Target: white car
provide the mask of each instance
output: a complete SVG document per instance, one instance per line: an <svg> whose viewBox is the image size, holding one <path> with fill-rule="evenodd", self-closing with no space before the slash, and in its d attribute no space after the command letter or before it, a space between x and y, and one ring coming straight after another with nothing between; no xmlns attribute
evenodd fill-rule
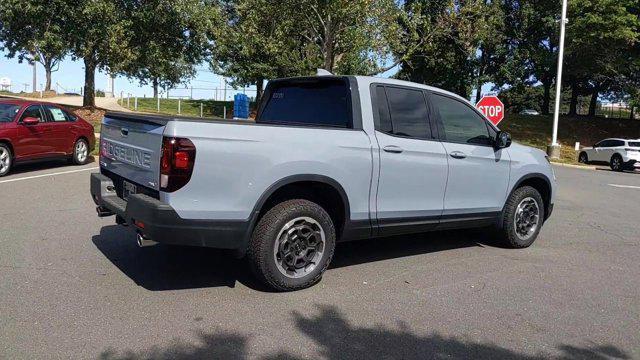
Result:
<svg viewBox="0 0 640 360"><path fill-rule="evenodd" d="M579 163L602 162L608 163L613 171L622 171L626 169L632 170L640 167L640 139L635 140L631 140L615 138L609 138L596 143L593 147L589 147L581 149L578 159Z"/></svg>
<svg viewBox="0 0 640 360"><path fill-rule="evenodd" d="M520 115L524 115L535 116L540 115L538 111L531 109L525 109L520 112Z"/></svg>

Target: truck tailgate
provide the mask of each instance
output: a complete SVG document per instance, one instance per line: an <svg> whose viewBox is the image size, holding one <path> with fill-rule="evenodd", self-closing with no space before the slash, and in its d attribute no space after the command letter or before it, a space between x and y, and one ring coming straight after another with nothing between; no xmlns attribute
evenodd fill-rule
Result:
<svg viewBox="0 0 640 360"><path fill-rule="evenodd" d="M133 118L120 117L113 115L107 114L103 120L100 138L100 164L101 168L117 175L132 183L156 190L159 190L159 177L161 152L163 137L163 132L167 122L159 121L141 120Z"/></svg>

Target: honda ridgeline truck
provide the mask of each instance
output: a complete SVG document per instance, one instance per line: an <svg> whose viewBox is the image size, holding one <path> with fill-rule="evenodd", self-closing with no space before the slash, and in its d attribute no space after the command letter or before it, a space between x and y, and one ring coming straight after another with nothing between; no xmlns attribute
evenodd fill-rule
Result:
<svg viewBox="0 0 640 360"><path fill-rule="evenodd" d="M543 151L513 143L509 135L493 125L464 98L436 88L398 80L367 77L316 76L269 81L255 121L233 121L107 112L102 124L100 150L100 173L92 173L90 189L100 217L115 215L117 223L135 228L140 246L158 243L232 249L239 256L246 257L257 278L276 290L302 289L318 282L332 259L336 242L447 229L493 226L506 245L521 249L532 244L552 211L556 189L554 173Z"/></svg>

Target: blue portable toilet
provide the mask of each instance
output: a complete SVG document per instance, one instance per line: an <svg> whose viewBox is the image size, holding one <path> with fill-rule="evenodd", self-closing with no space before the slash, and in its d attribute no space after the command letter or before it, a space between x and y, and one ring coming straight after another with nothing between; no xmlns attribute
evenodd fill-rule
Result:
<svg viewBox="0 0 640 360"><path fill-rule="evenodd" d="M247 119L249 116L249 98L246 94L240 93L234 94L234 118L238 118Z"/></svg>

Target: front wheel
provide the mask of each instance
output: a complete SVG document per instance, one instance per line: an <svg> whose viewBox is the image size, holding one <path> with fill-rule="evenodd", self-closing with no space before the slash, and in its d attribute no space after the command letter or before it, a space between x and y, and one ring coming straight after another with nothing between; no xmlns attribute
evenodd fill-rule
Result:
<svg viewBox="0 0 640 360"><path fill-rule="evenodd" d="M536 239L542 226L544 218L544 204L540 193L534 188L530 186L523 186L514 191L507 201L504 210L501 223L498 227L499 234L505 245L514 248L524 248L530 246Z"/></svg>
<svg viewBox="0 0 640 360"><path fill-rule="evenodd" d="M4 144L0 144L0 177L7 175L11 169L12 163L12 156L10 148L6 145Z"/></svg>
<svg viewBox="0 0 640 360"><path fill-rule="evenodd" d="M253 272L259 280L273 289L280 291L288 291L302 289L313 285L319 281L327 268L333 256L336 238L335 229L331 218L323 208L317 204L307 200L297 199L282 202L271 209L261 218L253 232L247 253L247 257Z"/></svg>
<svg viewBox="0 0 640 360"><path fill-rule="evenodd" d="M87 163L88 158L89 154L89 147L87 141L83 139L78 139L75 143L72 158L73 163L78 165L82 165Z"/></svg>

